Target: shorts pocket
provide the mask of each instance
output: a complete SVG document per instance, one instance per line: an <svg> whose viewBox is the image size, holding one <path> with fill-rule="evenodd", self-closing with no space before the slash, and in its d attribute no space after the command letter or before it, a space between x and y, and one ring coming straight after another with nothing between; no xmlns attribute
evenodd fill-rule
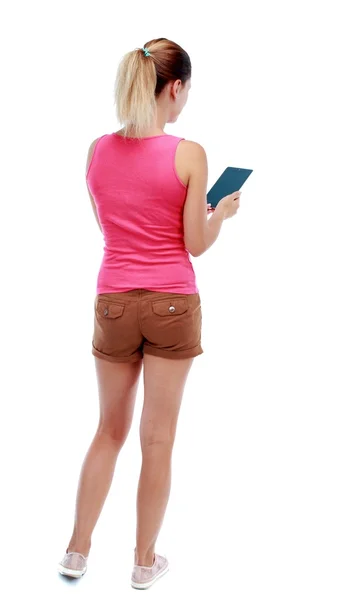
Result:
<svg viewBox="0 0 361 600"><path fill-rule="evenodd" d="M123 315L125 306L124 304L119 304L104 300L99 299L96 304L96 312L97 316L106 319L118 319Z"/></svg>
<svg viewBox="0 0 361 600"><path fill-rule="evenodd" d="M152 307L153 313L159 316L166 317L181 315L187 312L188 308L188 302L187 298L176 298L172 299L152 301Z"/></svg>

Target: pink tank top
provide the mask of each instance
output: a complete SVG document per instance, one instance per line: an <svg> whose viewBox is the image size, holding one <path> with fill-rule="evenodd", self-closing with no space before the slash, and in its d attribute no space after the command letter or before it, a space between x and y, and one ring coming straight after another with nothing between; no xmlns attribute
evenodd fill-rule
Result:
<svg viewBox="0 0 361 600"><path fill-rule="evenodd" d="M86 176L88 188L94 200L104 237L104 253L98 276L96 294L128 291L135 289L146 289L152 291L189 294L198 293L195 275L189 254L184 243L183 211L187 188L178 177L175 168L175 155L178 144L183 138L167 135L138 139L124 138L115 133L102 135L96 143Z"/></svg>

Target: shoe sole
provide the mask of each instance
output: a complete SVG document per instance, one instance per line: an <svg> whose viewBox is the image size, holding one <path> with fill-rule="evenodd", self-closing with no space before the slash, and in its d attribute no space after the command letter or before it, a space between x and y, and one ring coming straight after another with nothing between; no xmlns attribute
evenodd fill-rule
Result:
<svg viewBox="0 0 361 600"><path fill-rule="evenodd" d="M144 583L136 583L135 581L131 580L131 586L135 589L146 589L150 587L160 578L164 575L169 571L169 566L167 566L164 570L158 573L151 581Z"/></svg>
<svg viewBox="0 0 361 600"><path fill-rule="evenodd" d="M58 572L63 575L74 578L81 578L85 573L87 569L83 571L75 570L67 568L61 565L58 565Z"/></svg>

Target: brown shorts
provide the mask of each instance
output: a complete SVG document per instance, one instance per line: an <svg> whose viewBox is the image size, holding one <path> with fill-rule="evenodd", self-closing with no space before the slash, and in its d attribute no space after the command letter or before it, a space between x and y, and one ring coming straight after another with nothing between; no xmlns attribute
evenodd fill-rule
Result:
<svg viewBox="0 0 361 600"><path fill-rule="evenodd" d="M114 362L134 362L142 359L144 352L156 356L174 359L189 358L202 354L201 339L202 314L199 294L184 294L157 292L146 290L139 289L126 292L103 293L96 296L94 306L94 331L92 345L92 355Z"/></svg>

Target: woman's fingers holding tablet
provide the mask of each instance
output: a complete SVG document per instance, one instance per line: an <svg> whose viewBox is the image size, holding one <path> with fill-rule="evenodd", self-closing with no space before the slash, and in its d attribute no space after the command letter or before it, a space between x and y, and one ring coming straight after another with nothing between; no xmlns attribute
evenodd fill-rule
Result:
<svg viewBox="0 0 361 600"><path fill-rule="evenodd" d="M239 208L240 204L240 197L241 193L239 190L225 197L217 204L217 210L219 206L219 210L223 211L225 219L233 217L237 212Z"/></svg>

